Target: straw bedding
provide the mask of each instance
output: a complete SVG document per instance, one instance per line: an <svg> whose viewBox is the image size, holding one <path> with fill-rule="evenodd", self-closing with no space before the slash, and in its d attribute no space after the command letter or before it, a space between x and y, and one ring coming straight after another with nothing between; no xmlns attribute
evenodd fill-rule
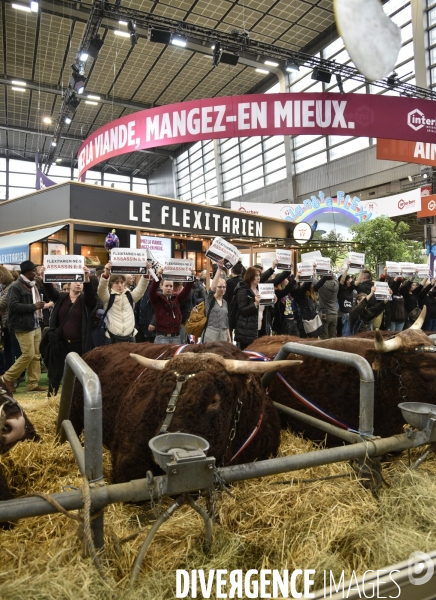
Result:
<svg viewBox="0 0 436 600"><path fill-rule="evenodd" d="M329 465L237 484L230 489L234 497L223 494L217 505L218 521L214 524L213 543L209 557L202 553L203 528L201 519L190 509L183 507L160 529L146 556L136 588L132 591L127 588L128 579L140 546L154 519L150 505L112 505L107 508L105 518L107 583L102 581L89 558L82 558L81 544L77 536L77 523L60 514L20 520L11 531L0 531L0 598L6 600L18 598L37 599L160 599L175 598L175 569L212 569L316 569L315 588L322 587L323 569L331 570L338 575L344 569L346 580L351 574L384 567L405 559L415 550L427 552L433 549L436 530L436 491L434 457L425 463L416 474L407 468L408 456L404 454L384 469L384 476L391 485L382 489L378 500L360 485L348 464ZM81 479L69 445L57 446L54 442L54 425L57 414L57 400L41 400L41 395L35 395L22 403L42 439L41 443L26 442L18 444L9 454L0 458L13 491L18 496L39 492L61 492L64 486L81 486ZM308 452L315 448L312 443L283 431L279 455ZM345 477L312 482L303 480L338 475ZM119 545L119 540L139 531L140 536ZM105 472L109 473L110 456L105 452Z"/></svg>

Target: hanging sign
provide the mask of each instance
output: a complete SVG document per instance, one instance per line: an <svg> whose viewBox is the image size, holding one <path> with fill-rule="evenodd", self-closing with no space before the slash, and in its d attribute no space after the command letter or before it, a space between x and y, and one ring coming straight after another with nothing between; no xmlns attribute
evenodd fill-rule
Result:
<svg viewBox="0 0 436 600"><path fill-rule="evenodd" d="M258 286L260 297L260 305L273 305L275 301L275 297L274 286L275 285L267 283L265 284L258 284Z"/></svg>
<svg viewBox="0 0 436 600"><path fill-rule="evenodd" d="M377 159L413 163L427 165L436 166L436 144L430 142L397 140L395 139L377 139L376 154Z"/></svg>
<svg viewBox="0 0 436 600"><path fill-rule="evenodd" d="M59 256L45 255L43 260L43 264L45 268L44 277L43 279L44 283L68 283L75 282L84 283L84 256L78 255Z"/></svg>
<svg viewBox="0 0 436 600"><path fill-rule="evenodd" d="M220 237L216 237L204 255L217 263L224 258L224 266L228 269L230 269L238 262L240 254L237 248L222 238Z"/></svg>
<svg viewBox="0 0 436 600"><path fill-rule="evenodd" d="M113 248L111 251L111 261L112 265L111 270L111 274L130 274L134 275L147 274L148 270L146 263L147 263L148 255L147 249L142 250L121 248Z"/></svg>
<svg viewBox="0 0 436 600"><path fill-rule="evenodd" d="M294 228L293 235L295 241L299 244L304 244L311 240L313 233L312 228L310 224L305 222L299 222L299 224Z"/></svg>
<svg viewBox="0 0 436 600"><path fill-rule="evenodd" d="M165 264L162 275L162 279L167 280L178 282L190 282L194 280L194 276L192 274L193 265L193 261L189 260L181 259L168 259Z"/></svg>
<svg viewBox="0 0 436 600"><path fill-rule="evenodd" d="M148 109L124 116L96 130L83 143L78 152L78 174L81 179L88 169L113 157L139 150L174 144L183 144L204 140L223 138L280 135L332 135L395 138L433 143L436 129L436 109L432 101L412 98L365 94L305 93L260 94L200 99Z"/></svg>
<svg viewBox="0 0 436 600"><path fill-rule="evenodd" d="M290 250L276 249L276 259L278 260L277 269L282 270L292 270L292 253Z"/></svg>

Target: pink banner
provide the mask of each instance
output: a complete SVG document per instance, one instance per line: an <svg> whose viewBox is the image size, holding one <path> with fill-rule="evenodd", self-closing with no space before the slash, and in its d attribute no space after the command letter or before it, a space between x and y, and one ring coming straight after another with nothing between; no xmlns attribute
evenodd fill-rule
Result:
<svg viewBox="0 0 436 600"><path fill-rule="evenodd" d="M432 101L382 95L318 93L288 93L284 94L266 94L211 98L163 106L134 113L111 122L95 131L83 143L78 154L79 177L96 164L112 157L142 149L220 138L243 137L263 135L335 135L398 139L434 143L436 130L436 103Z"/></svg>

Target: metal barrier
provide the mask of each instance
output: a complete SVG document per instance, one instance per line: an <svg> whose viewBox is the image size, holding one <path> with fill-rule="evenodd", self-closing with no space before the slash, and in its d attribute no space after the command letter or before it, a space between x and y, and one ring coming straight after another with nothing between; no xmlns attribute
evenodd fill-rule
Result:
<svg viewBox="0 0 436 600"><path fill-rule="evenodd" d="M274 359L275 361L286 359L290 353L293 353L323 360L347 365L356 369L360 378L360 391L359 434L362 436L372 436L374 429L373 421L374 417L374 374L368 362L360 355L297 343L290 342L284 344ZM263 376L262 381L263 386L266 387L276 374L274 373L268 373ZM339 437L344 437L338 434L343 430L336 428L338 432L334 434Z"/></svg>

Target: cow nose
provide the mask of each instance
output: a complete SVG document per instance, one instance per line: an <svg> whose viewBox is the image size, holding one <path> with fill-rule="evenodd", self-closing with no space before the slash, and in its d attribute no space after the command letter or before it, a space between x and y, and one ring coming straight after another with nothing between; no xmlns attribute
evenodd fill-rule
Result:
<svg viewBox="0 0 436 600"><path fill-rule="evenodd" d="M4 426L2 430L1 437L2 442L7 445L12 444L24 438L25 434L25 420L22 414L17 414L7 419Z"/></svg>

